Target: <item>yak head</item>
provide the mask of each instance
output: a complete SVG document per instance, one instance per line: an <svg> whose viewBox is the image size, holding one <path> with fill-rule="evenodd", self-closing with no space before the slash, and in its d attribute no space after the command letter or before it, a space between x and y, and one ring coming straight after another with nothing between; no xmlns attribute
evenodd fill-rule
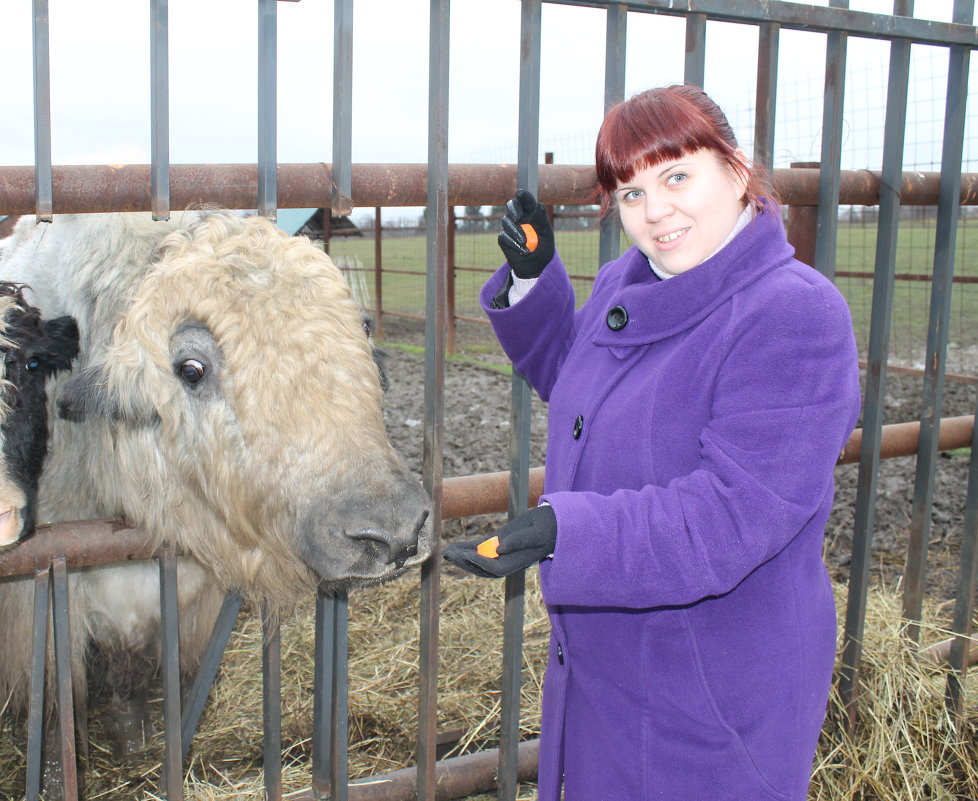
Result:
<svg viewBox="0 0 978 801"><path fill-rule="evenodd" d="M289 237L265 220L215 213L168 235L101 356L67 382L58 400L59 415L83 425L101 426L113 439L112 504L156 536L178 544L214 571L226 586L273 600L295 598L299 591L319 583L336 589L384 581L423 561L430 554L429 498L390 444L383 421L381 380L372 347L346 282L328 257L306 240Z"/></svg>
<svg viewBox="0 0 978 801"><path fill-rule="evenodd" d="M2 377L0 381L0 523L0 546L11 544L30 534L34 529L39 480L47 449L48 440L46 378L56 372L69 369L78 351L78 327L71 316L43 321L39 312L24 299L21 285L0 281L0 353L2 357Z"/></svg>

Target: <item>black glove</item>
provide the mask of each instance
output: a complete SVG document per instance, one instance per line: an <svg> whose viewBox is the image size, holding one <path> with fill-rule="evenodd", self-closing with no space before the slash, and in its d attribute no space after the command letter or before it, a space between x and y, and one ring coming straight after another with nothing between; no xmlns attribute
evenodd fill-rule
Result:
<svg viewBox="0 0 978 801"><path fill-rule="evenodd" d="M532 193L525 189L518 189L513 199L506 203L506 213L501 222L502 230L497 241L514 273L521 278L537 278L554 257L555 249L553 231L544 206L538 202ZM527 232L521 228L522 223L530 225L535 233L537 241L534 248L531 240L528 244Z"/></svg>
<svg viewBox="0 0 978 801"><path fill-rule="evenodd" d="M497 548L498 558L484 557L475 550L483 540L455 543L444 549L443 556L457 566L480 577L499 578L526 568L553 554L556 542L557 524L555 514L548 504L530 510L510 521L495 533L499 541Z"/></svg>

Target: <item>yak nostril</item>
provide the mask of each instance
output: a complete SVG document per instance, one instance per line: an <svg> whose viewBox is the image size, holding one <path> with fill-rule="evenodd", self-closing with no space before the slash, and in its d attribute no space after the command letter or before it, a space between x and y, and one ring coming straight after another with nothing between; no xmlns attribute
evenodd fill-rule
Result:
<svg viewBox="0 0 978 801"><path fill-rule="evenodd" d="M424 510L421 514L419 520L414 528L413 532L413 536L416 537L419 535L426 522L429 515L429 510ZM417 551L417 547L415 543L415 552Z"/></svg>
<svg viewBox="0 0 978 801"><path fill-rule="evenodd" d="M350 539L371 542L378 550L379 554L383 557L386 564L393 564L398 568L402 568L406 560L417 553L418 547L416 539L409 543L402 545L398 543L396 539L386 531L370 528L359 531L355 534L349 535Z"/></svg>
<svg viewBox="0 0 978 801"><path fill-rule="evenodd" d="M372 528L365 528L354 534L350 534L349 538L353 540L370 542L378 549L378 553L386 557L385 561L391 561L390 556L392 549L392 537L385 531Z"/></svg>
<svg viewBox="0 0 978 801"><path fill-rule="evenodd" d="M394 564L395 568L399 569L403 567L408 558L417 554L418 548L416 541L406 546L389 561Z"/></svg>

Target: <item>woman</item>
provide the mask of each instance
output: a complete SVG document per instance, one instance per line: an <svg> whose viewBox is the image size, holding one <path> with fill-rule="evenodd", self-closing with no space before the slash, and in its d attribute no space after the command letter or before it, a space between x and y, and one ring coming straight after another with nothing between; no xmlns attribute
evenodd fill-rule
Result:
<svg viewBox="0 0 978 801"><path fill-rule="evenodd" d="M589 299L578 312L542 206L524 190L510 203L499 241L508 261L484 287L481 298L503 348L549 407L547 466L542 504L499 530L498 558L481 556L470 542L445 549L448 559L480 575L503 575L541 560L541 586L553 627L545 686L539 772L540 799L574 801L741 801L805 799L815 748L825 713L835 653L835 608L820 548L833 497L833 467L858 418L858 360L847 303L828 280L793 258L777 205L741 151L721 110L695 86L647 90L610 110L595 145L597 174L605 206L616 208L633 247L600 270Z"/></svg>

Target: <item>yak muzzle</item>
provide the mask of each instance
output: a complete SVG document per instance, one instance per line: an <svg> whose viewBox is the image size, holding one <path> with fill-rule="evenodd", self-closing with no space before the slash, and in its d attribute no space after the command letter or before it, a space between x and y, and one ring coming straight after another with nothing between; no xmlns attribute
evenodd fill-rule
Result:
<svg viewBox="0 0 978 801"><path fill-rule="evenodd" d="M375 473L370 481L334 494L321 496L310 503L300 521L298 549L304 561L324 583L339 588L348 585L362 585L385 581L424 561L431 553L430 500L417 479L398 465L393 473L389 470L379 476Z"/></svg>

